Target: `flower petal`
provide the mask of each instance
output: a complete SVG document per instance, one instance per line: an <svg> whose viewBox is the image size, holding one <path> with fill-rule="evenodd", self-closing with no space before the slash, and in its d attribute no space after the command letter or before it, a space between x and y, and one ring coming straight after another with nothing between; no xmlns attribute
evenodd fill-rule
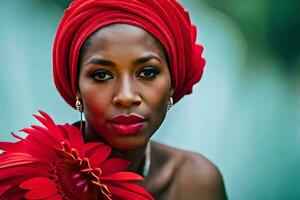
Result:
<svg viewBox="0 0 300 200"><path fill-rule="evenodd" d="M32 128L25 128L19 131L24 132L28 134L29 135L31 135L36 138L40 140L44 143L48 145L49 146L56 148L58 148L60 147L60 143L56 140L50 135L49 131L45 132L45 133L40 131L40 130Z"/></svg>
<svg viewBox="0 0 300 200"><path fill-rule="evenodd" d="M48 175L50 168L51 170L50 166L44 164L38 163L34 163L32 164L24 165L8 168L4 170L0 170L0 186L7 185L11 185L18 184L30 178L31 177L35 177L42 176L46 174Z"/></svg>
<svg viewBox="0 0 300 200"><path fill-rule="evenodd" d="M5 151L19 151L23 149L22 141L17 141L19 142L14 143L16 142L0 142L0 150Z"/></svg>
<svg viewBox="0 0 300 200"><path fill-rule="evenodd" d="M34 137L30 135L29 135L24 142L24 147L26 148L24 151L31 155L40 161L45 162L50 162L50 163L56 159L57 157L51 147L44 143L45 142L39 139L41 138Z"/></svg>
<svg viewBox="0 0 300 200"><path fill-rule="evenodd" d="M127 182L123 182L119 184L122 188L132 191L136 193L138 193L148 199L154 200L154 199L150 193L143 187L139 185L133 183Z"/></svg>
<svg viewBox="0 0 300 200"><path fill-rule="evenodd" d="M68 133L70 144L73 146L71 147L77 149L79 156L82 157L84 156L84 141L82 136L78 128L75 127L68 124L66 124L62 126L59 127L62 128Z"/></svg>
<svg viewBox="0 0 300 200"><path fill-rule="evenodd" d="M84 146L85 155L86 157L90 157L93 152L99 147L105 144L98 142L88 142L90 143L86 143Z"/></svg>
<svg viewBox="0 0 300 200"><path fill-rule="evenodd" d="M62 200L62 197L56 194L53 196L42 199L45 200Z"/></svg>
<svg viewBox="0 0 300 200"><path fill-rule="evenodd" d="M41 122L45 125L48 129L51 128L55 127L56 125L55 123L49 115L45 112L41 110L38 110L38 112L43 116L38 116L38 117L43 119L39 120ZM33 115L36 116L38 115Z"/></svg>
<svg viewBox="0 0 300 200"><path fill-rule="evenodd" d="M36 125L35 125L30 126L34 129L35 129L43 133L47 134L48 131L49 130L44 127Z"/></svg>
<svg viewBox="0 0 300 200"><path fill-rule="evenodd" d="M53 196L56 194L57 194L57 192L56 188L39 188L41 189L32 190L28 192L25 194L25 198L34 200L38 200Z"/></svg>
<svg viewBox="0 0 300 200"><path fill-rule="evenodd" d="M27 192L23 190L16 185L11 187L2 194L0 194L0 199L3 200L12 200L23 199L24 195Z"/></svg>
<svg viewBox="0 0 300 200"><path fill-rule="evenodd" d="M126 160L118 158L112 158L107 160L106 160L101 164L102 174L104 176L105 176L122 171L128 168L130 162Z"/></svg>
<svg viewBox="0 0 300 200"><path fill-rule="evenodd" d="M131 172L121 172L117 173L104 177L101 178L101 180L112 181L131 181L136 180L138 181L143 180L145 179L141 176L135 173Z"/></svg>
<svg viewBox="0 0 300 200"><path fill-rule="evenodd" d="M13 186L10 185L2 185L4 186L0 186L0 196L5 192Z"/></svg>
<svg viewBox="0 0 300 200"><path fill-rule="evenodd" d="M14 167L20 165L24 165L33 163L37 161L35 158L30 155L26 153L23 153L15 152L13 153L5 153L0 156L0 170L2 170L6 168Z"/></svg>
<svg viewBox="0 0 300 200"><path fill-rule="evenodd" d="M103 161L107 159L111 152L111 147L107 145L102 145L94 151L90 157L90 161L92 166L95 167L99 167L102 163Z"/></svg>
<svg viewBox="0 0 300 200"><path fill-rule="evenodd" d="M109 189L112 194L122 198L122 199L127 200L153 200L153 198L148 198L144 196L134 192L121 188L113 186L109 186Z"/></svg>
<svg viewBox="0 0 300 200"><path fill-rule="evenodd" d="M62 125L57 125L60 130L61 133L63 137L64 138L69 141L70 140L69 135L69 134L64 128Z"/></svg>
<svg viewBox="0 0 300 200"><path fill-rule="evenodd" d="M56 187L55 183L51 180L47 178L43 177L34 177L36 178L32 178L26 181L25 181L19 185L20 188L30 190L42 188L51 188L55 189Z"/></svg>
<svg viewBox="0 0 300 200"><path fill-rule="evenodd" d="M39 109L39 113L43 116L35 115L33 116L40 121L43 125L47 127L50 133L53 137L59 141L63 140L64 139L62 134L61 133L59 129L54 122L50 116L46 113L40 110Z"/></svg>
<svg viewBox="0 0 300 200"><path fill-rule="evenodd" d="M21 141L25 140L23 139L25 138L23 138L20 136L19 136L13 132L11 132L11 135L15 138Z"/></svg>

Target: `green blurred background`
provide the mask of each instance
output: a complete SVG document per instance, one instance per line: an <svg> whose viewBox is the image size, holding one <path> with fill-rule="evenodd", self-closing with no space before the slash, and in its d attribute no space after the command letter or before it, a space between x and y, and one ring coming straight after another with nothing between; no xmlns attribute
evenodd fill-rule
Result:
<svg viewBox="0 0 300 200"><path fill-rule="evenodd" d="M236 200L292 200L300 199L300 72L300 0L254 0L250 1L234 0L179 0L190 11L192 20L198 26L199 34L198 40L204 44L207 63L204 76L200 83L194 87L194 93L186 97L169 112L166 121L153 138L164 143L202 153L218 166L223 175L229 199ZM0 87L1 91L0 106L1 115L0 126L0 140L11 140L9 133L37 122L30 116L39 109L46 111L59 123L72 122L79 120L78 113L65 104L56 91L52 80L51 57L53 38L60 18L69 1L57 0L0 0Z"/></svg>

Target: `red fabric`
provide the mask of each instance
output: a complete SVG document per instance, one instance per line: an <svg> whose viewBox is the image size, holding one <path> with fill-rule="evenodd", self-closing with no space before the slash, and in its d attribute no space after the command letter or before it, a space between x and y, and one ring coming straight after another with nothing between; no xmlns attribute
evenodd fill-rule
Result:
<svg viewBox="0 0 300 200"><path fill-rule="evenodd" d="M113 23L124 23L134 25L142 28L153 35L164 47L168 55L172 80L172 85L174 89L174 93L173 98L175 103L185 95L192 92L192 86L201 79L205 62L202 56L203 47L196 43L197 29L191 22L188 13L179 3L174 0L74 0L66 10L58 28L54 43L53 52L53 73L56 86L61 95L69 105L75 107L77 84L78 61L80 49L86 39L94 32L100 28Z"/></svg>

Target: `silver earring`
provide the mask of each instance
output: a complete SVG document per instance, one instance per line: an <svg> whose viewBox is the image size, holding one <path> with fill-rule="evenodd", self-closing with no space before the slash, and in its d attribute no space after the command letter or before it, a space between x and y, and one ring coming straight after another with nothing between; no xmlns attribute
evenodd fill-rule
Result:
<svg viewBox="0 0 300 200"><path fill-rule="evenodd" d="M76 105L75 103L76 107L76 110L82 113L83 111L83 109L81 101L80 102L79 97L76 97Z"/></svg>
<svg viewBox="0 0 300 200"><path fill-rule="evenodd" d="M76 98L76 104L75 102L76 110L80 112L80 132L82 133L83 122L82 118L83 108L81 101L80 102L78 95Z"/></svg>
<svg viewBox="0 0 300 200"><path fill-rule="evenodd" d="M168 102L167 109L170 110L173 105L173 98L171 96Z"/></svg>

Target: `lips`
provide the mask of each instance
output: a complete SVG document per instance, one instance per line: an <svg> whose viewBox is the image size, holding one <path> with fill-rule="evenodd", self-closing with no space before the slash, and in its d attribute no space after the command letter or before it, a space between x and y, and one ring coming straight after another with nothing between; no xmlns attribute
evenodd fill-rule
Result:
<svg viewBox="0 0 300 200"><path fill-rule="evenodd" d="M110 120L111 127L118 133L122 135L132 135L137 134L139 130L143 127L145 119L142 117L137 115L133 115L119 115Z"/></svg>

